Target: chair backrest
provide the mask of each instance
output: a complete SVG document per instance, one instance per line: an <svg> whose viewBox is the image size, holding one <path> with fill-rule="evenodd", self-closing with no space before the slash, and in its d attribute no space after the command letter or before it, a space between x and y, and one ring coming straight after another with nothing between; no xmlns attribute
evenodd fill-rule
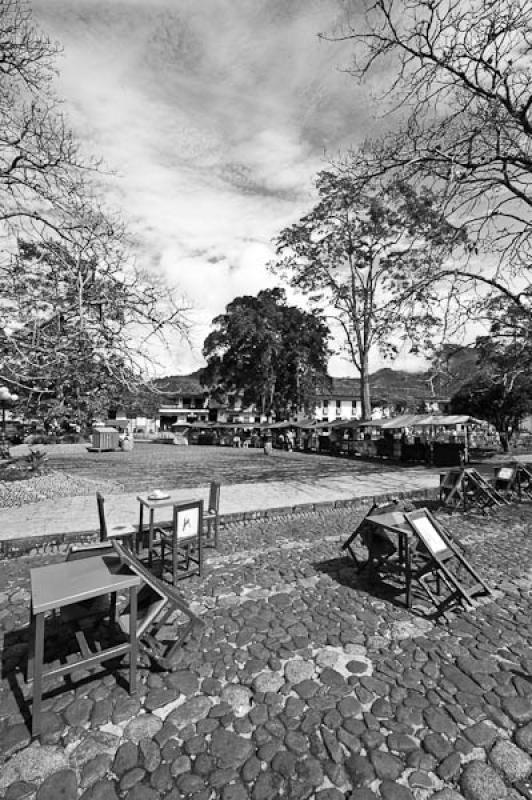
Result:
<svg viewBox="0 0 532 800"><path fill-rule="evenodd" d="M221 486L219 482L213 481L210 484L208 506L208 511L218 513L219 509L220 496L220 492Z"/></svg>
<svg viewBox="0 0 532 800"><path fill-rule="evenodd" d="M496 481L505 483L512 484L516 477L517 473L517 469L515 465L499 467L495 474Z"/></svg>
<svg viewBox="0 0 532 800"><path fill-rule="evenodd" d="M193 538L201 539L203 523L203 500L198 500L185 503L176 503L173 507L173 533L177 541Z"/></svg>
<svg viewBox="0 0 532 800"><path fill-rule="evenodd" d="M194 614L180 594L172 587L164 583L149 571L129 548L113 540L112 546L124 566L140 577L148 591L144 593L145 597L139 600L139 609L147 605L148 609L139 613L139 621L137 632L140 637L146 628L167 604L180 610L195 622L200 622L199 618Z"/></svg>
<svg viewBox="0 0 532 800"><path fill-rule="evenodd" d="M105 501L104 497L101 493L97 492L96 494L98 510L100 529L100 541L106 541L108 537L107 534L107 528L105 514Z"/></svg>
<svg viewBox="0 0 532 800"><path fill-rule="evenodd" d="M410 525L430 554L441 560L445 560L454 554L447 537L444 532L435 519L425 507L414 511L405 513L405 517Z"/></svg>

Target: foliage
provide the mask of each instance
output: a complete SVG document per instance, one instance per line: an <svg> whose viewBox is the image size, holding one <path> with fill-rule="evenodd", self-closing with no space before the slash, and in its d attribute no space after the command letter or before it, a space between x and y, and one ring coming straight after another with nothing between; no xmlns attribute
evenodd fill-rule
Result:
<svg viewBox="0 0 532 800"><path fill-rule="evenodd" d="M58 50L33 24L30 10L22 0L6 0L0 4L0 232L4 242L0 257L0 377L19 394L26 412L46 419L80 423L101 412L124 388L140 384L154 361L148 347L154 339L164 342L171 333L186 334L185 309L172 288L139 270L132 261L126 230L118 218L103 209L98 200L98 162L81 159L77 144L61 112L51 87L54 63Z"/></svg>
<svg viewBox="0 0 532 800"><path fill-rule="evenodd" d="M516 431L522 418L532 413L532 328L528 326L528 334L520 337L516 333L515 306L511 305L511 310L506 319L502 318L494 320L490 336L478 337L477 342L478 368L452 399L452 410L458 413L469 413L488 420L493 423L502 435L503 443ZM524 311L521 315L523 323L528 322L528 316Z"/></svg>
<svg viewBox="0 0 532 800"><path fill-rule="evenodd" d="M416 184L430 185L444 197L447 217L466 222L471 247L469 263L454 264L451 271L468 289L485 287L488 298L496 292L531 313L530 274L532 247L531 209L532 205L532 64L530 57L532 6L527 0L377 0L369 6L365 23L358 19L337 38L353 40L356 49L352 72L362 81L390 79L384 93L377 102L389 112L396 111L400 122L379 140L371 142L354 155L361 180L372 180L377 176L396 174ZM512 283L516 274L521 280Z"/></svg>
<svg viewBox="0 0 532 800"><path fill-rule="evenodd" d="M25 480L42 474L46 472L48 467L47 463L48 457L45 451L41 450L34 450L30 449L30 454L23 456L9 459L4 463L0 465L0 481L5 482L11 482Z"/></svg>
<svg viewBox="0 0 532 800"><path fill-rule="evenodd" d="M503 445L517 431L519 424L524 417L532 413L532 394L530 382L520 379L514 382L510 388L501 381L495 381L488 375L479 374L466 384L462 388L452 399L451 404L452 413L467 413L493 423L500 434Z"/></svg>
<svg viewBox="0 0 532 800"><path fill-rule="evenodd" d="M45 450L30 449L30 453L25 458L29 473L40 474L44 470L48 457Z"/></svg>
<svg viewBox="0 0 532 800"><path fill-rule="evenodd" d="M282 416L308 408L317 385L326 380L328 330L321 317L287 305L284 291L280 289L262 290L256 297L248 296L237 297L226 308L226 312L213 320L214 329L205 340L203 351L207 364L202 377L203 383L217 387L219 393L241 393L244 405L256 405L263 414Z"/></svg>
<svg viewBox="0 0 532 800"><path fill-rule="evenodd" d="M350 171L338 167L319 174L317 181L319 201L310 212L280 234L276 242L279 260L271 267L288 279L290 285L308 294L315 303L325 304L342 328L350 358L361 375L363 418L370 418L369 358L372 348L379 347L384 354L393 357L404 339L409 339L414 350L424 346L438 320L431 310L431 302L437 302L431 287L432 277L452 248L462 237L462 232L445 222L432 194L426 189L416 191L404 182L360 184Z"/></svg>
<svg viewBox="0 0 532 800"><path fill-rule="evenodd" d="M114 253L109 245L101 255L98 241L86 248L84 256L63 244L50 241L37 244L20 242L18 257L0 268L0 348L0 361L4 376L25 400L27 413L48 420L81 423L94 416L107 415L106 408L114 402L125 389L139 385L146 368L144 350L146 340L168 328L183 330L180 314L163 287L147 281L124 264L120 245Z"/></svg>

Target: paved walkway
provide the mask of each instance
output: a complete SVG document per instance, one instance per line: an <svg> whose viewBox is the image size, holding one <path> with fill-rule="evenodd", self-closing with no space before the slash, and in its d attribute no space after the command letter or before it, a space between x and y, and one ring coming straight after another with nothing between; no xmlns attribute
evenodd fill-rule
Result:
<svg viewBox="0 0 532 800"><path fill-rule="evenodd" d="M223 484L221 493L220 514L228 520L259 517L276 512L288 512L306 507L310 510L325 504L346 504L367 498L404 493L409 494L434 491L439 487L439 475L444 468L438 467L413 466L399 468L380 473L333 475L313 480L287 480L272 482ZM0 551L3 544L36 539L52 540L65 536L72 537L93 534L100 529L95 498L93 494L41 501L18 507L0 509ZM109 495L106 499L106 511L111 525L115 520L125 524L138 522L138 507L137 494L126 493ZM208 485L170 491L174 502L199 498L207 502ZM532 463L532 454L497 455L496 463L518 459L524 463Z"/></svg>
<svg viewBox="0 0 532 800"><path fill-rule="evenodd" d="M406 492L428 491L439 487L439 470L428 470L424 467L413 467L377 474L332 476L315 481L292 481L230 484L222 486L220 508L222 516L237 519L246 516L252 517L276 510L288 511L303 506L313 507L338 502L343 503L363 498ZM93 494L50 500L0 510L0 543L13 542L28 539L92 533L99 529L96 503ZM138 502L135 494L117 494L106 497L106 510L110 522L134 523L138 521ZM207 501L208 486L171 491L171 497L177 501L200 497Z"/></svg>

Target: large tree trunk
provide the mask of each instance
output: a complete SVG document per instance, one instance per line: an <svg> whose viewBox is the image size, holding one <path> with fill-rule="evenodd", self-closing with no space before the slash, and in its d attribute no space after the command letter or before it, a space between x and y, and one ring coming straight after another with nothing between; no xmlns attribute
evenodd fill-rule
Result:
<svg viewBox="0 0 532 800"><path fill-rule="evenodd" d="M508 430L506 429L499 432L500 439L504 454L509 452L509 443L510 445Z"/></svg>
<svg viewBox="0 0 532 800"><path fill-rule="evenodd" d="M367 420L371 419L371 400L369 380L369 354L367 353L362 355L360 372L361 388L361 395L362 417L363 420Z"/></svg>

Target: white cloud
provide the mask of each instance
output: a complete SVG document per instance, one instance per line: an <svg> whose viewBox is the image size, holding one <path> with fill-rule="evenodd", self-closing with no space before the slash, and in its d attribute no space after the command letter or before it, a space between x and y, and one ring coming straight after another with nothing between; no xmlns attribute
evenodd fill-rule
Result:
<svg viewBox="0 0 532 800"><path fill-rule="evenodd" d="M335 156L338 150L361 139L371 123L367 98L339 68L349 61L349 47L318 40L317 32L331 27L342 12L341 0L192 0L82 0L32 0L36 16L47 32L65 46L57 85L75 129L87 151L102 156L107 166L119 174L108 181L109 196L121 207L139 242L139 260L164 273L183 290L195 307L194 349L173 345L172 355L163 355L167 371L184 371L201 363L201 344L211 321L233 297L279 283L264 267L273 255L271 239L312 204L314 175L324 162L325 151Z"/></svg>

